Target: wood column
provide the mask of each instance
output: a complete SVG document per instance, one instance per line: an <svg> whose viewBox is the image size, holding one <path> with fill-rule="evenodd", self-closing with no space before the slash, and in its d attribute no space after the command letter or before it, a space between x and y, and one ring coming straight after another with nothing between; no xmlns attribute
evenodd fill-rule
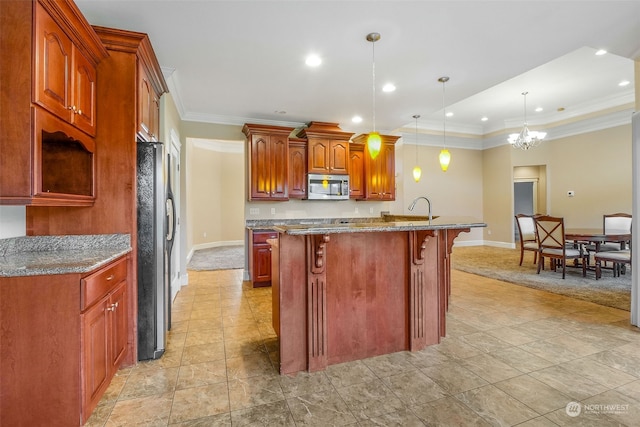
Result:
<svg viewBox="0 0 640 427"><path fill-rule="evenodd" d="M409 302L409 350L414 351L420 350L428 345L439 342L438 313L428 307L434 307L433 301L439 299L437 282L432 272L437 271L436 257L437 253L437 244L438 230L418 230L409 232L410 267Z"/></svg>
<svg viewBox="0 0 640 427"><path fill-rule="evenodd" d="M327 344L326 291L326 244L330 241L328 233L321 235L307 235L307 266L308 276L307 285L307 323L308 331L307 335L308 343L308 371L312 372L325 369L328 365Z"/></svg>

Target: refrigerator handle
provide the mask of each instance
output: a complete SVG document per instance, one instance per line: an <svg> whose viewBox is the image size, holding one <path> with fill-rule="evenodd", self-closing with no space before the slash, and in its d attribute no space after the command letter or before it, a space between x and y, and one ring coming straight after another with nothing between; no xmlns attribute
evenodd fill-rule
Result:
<svg viewBox="0 0 640 427"><path fill-rule="evenodd" d="M172 241L174 236L175 228L175 207L172 198L167 198L166 203L167 220L168 224L168 229L166 237L167 241Z"/></svg>

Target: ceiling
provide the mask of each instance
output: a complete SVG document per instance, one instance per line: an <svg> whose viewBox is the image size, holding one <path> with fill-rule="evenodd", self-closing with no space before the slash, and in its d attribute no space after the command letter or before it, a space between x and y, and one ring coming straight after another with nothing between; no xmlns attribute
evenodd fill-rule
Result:
<svg viewBox="0 0 640 427"><path fill-rule="evenodd" d="M527 91L527 117L530 127L538 129L557 121L634 103L634 58L640 57L640 1L315 1L75 0L90 23L148 33L183 120L236 124L248 122L299 125L313 121L337 122L345 130L364 133L373 129L373 66L375 57L375 128L385 133L415 127L414 114L420 114L419 129L442 129L443 95L447 111L455 114L447 120L447 129L478 136L519 130L524 119L523 91ZM305 66L305 57L314 52L324 61L318 68ZM398 88L392 93L382 93L381 86L390 81ZM382 38L374 44L366 41L367 33L378 32ZM451 77L444 90L438 78L442 76ZM357 113L364 118L358 125L350 121ZM596 49L607 49L607 55L595 56ZM632 82L626 87L617 86L623 79Z"/></svg>

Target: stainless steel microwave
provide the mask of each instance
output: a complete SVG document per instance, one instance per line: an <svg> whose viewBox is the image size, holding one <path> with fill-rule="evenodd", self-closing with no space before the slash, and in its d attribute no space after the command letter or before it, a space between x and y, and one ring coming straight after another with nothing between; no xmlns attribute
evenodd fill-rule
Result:
<svg viewBox="0 0 640 427"><path fill-rule="evenodd" d="M334 175L312 174L308 174L308 182L307 191L309 200L349 200L349 175Z"/></svg>

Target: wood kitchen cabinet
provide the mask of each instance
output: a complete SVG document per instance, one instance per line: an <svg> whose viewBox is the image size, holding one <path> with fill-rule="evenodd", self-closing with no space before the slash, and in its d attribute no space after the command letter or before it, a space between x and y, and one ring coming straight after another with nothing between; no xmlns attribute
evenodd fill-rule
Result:
<svg viewBox="0 0 640 427"><path fill-rule="evenodd" d="M302 129L296 136L308 139L308 166L307 173L332 174L348 174L349 158L349 140L354 133L345 132L340 129L337 123L315 122L311 122L308 127Z"/></svg>
<svg viewBox="0 0 640 427"><path fill-rule="evenodd" d="M299 138L289 138L289 174L288 178L289 196L290 199L307 199L307 140Z"/></svg>
<svg viewBox="0 0 640 427"><path fill-rule="evenodd" d="M91 272L32 276L0 277L0 320L3 330L0 339L0 426L76 426L84 424L101 398L115 373L127 355L128 304L127 279L131 261L130 255L125 255L108 264Z"/></svg>
<svg viewBox="0 0 640 427"><path fill-rule="evenodd" d="M34 71L34 102L71 124L92 136L96 134L96 62L89 59L82 51L78 44L73 42L62 27L49 13L40 2L35 2L35 61L36 67Z"/></svg>
<svg viewBox="0 0 640 427"><path fill-rule="evenodd" d="M272 277L272 268L271 245L266 241L270 239L277 239L278 233L271 230L256 230L251 232L250 245L251 250L249 263L250 269L251 280L253 287L263 287L271 285Z"/></svg>
<svg viewBox="0 0 640 427"><path fill-rule="evenodd" d="M3 119L0 134L0 204L35 206L92 206L95 201L95 137L97 130L97 65L109 55L98 37L72 1L37 0L3 2L0 17L3 53L0 57L0 109Z"/></svg>
<svg viewBox="0 0 640 427"><path fill-rule="evenodd" d="M364 160L364 145L352 143L350 146L349 157L350 196L350 199L363 199L365 195Z"/></svg>
<svg viewBox="0 0 640 427"><path fill-rule="evenodd" d="M160 96L154 88L153 84L149 77L144 64L140 63L138 67L138 136L145 141L158 141L159 137L159 102Z"/></svg>
<svg viewBox="0 0 640 427"><path fill-rule="evenodd" d="M252 124L245 124L242 130L247 138L247 158L249 179L248 200L252 201L259 200L284 201L289 199L289 136L294 128Z"/></svg>
<svg viewBox="0 0 640 427"><path fill-rule="evenodd" d="M119 367L126 353L127 347L127 331L128 327L126 294L127 266L125 260L121 260L104 268L81 280L81 299L82 303L81 326L82 345L81 349L82 357L82 418L83 422L87 420L99 401Z"/></svg>
<svg viewBox="0 0 640 427"><path fill-rule="evenodd" d="M373 200L390 201L395 200L395 144L400 137L399 136L381 135L382 143L379 155L374 159L371 158L366 143L367 134L363 134L353 138L353 144L358 144L363 147L364 155L364 183L365 197L361 200Z"/></svg>

